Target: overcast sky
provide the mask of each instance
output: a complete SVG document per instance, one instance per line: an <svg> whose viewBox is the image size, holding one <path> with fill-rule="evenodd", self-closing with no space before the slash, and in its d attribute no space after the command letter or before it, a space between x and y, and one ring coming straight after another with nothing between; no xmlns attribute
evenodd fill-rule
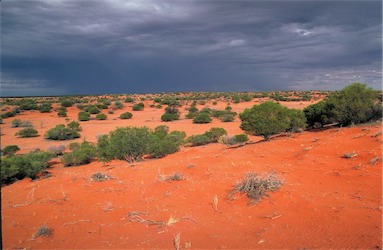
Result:
<svg viewBox="0 0 383 250"><path fill-rule="evenodd" d="M280 90L337 90L355 81L362 82L375 89L382 89L382 1L257 1L147 0L1 0L1 95L50 95L171 92L186 91L257 91Z"/></svg>

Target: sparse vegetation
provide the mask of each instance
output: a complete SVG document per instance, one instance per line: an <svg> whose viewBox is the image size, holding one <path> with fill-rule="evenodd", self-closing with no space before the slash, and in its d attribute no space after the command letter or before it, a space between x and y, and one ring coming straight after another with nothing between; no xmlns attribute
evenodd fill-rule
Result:
<svg viewBox="0 0 383 250"><path fill-rule="evenodd" d="M41 236L44 237L48 237L52 236L54 230L52 228L48 227L45 225L41 226L40 226L36 232L34 236L36 238Z"/></svg>
<svg viewBox="0 0 383 250"><path fill-rule="evenodd" d="M165 115L164 113L161 117L161 120L166 122L170 121L179 120L180 116L179 110L175 107L177 106L168 106L165 110Z"/></svg>
<svg viewBox="0 0 383 250"><path fill-rule="evenodd" d="M74 148L72 152L65 154L62 159L62 163L64 164L64 167L74 166L83 165L89 163L95 158L97 154L96 147L90 143L86 141L83 141L79 146Z"/></svg>
<svg viewBox="0 0 383 250"><path fill-rule="evenodd" d="M120 118L123 119L128 119L132 118L133 114L129 112L125 112L121 114L120 113Z"/></svg>
<svg viewBox="0 0 383 250"><path fill-rule="evenodd" d="M113 179L113 177L109 176L109 175L98 172L99 173L95 173L91 175L93 176L91 178L93 181L100 182L107 180Z"/></svg>
<svg viewBox="0 0 383 250"><path fill-rule="evenodd" d="M87 112L82 111L78 113L78 120L81 121L89 121L90 119L90 114Z"/></svg>
<svg viewBox="0 0 383 250"><path fill-rule="evenodd" d="M25 128L17 132L15 135L19 137L24 138L34 137L38 136L38 131L35 129L31 127L27 127L29 128Z"/></svg>
<svg viewBox="0 0 383 250"><path fill-rule="evenodd" d="M53 146L49 146L47 149L47 151L52 153L57 156L62 155L63 155L66 148L65 145L61 145L57 146L51 145Z"/></svg>
<svg viewBox="0 0 383 250"><path fill-rule="evenodd" d="M51 129L46 132L45 137L46 139L57 140L68 140L78 138L80 137L80 134L75 130L69 127L65 127L65 125L61 124L60 124L53 128Z"/></svg>
<svg viewBox="0 0 383 250"><path fill-rule="evenodd" d="M228 195L228 199L232 199L235 194L238 193L246 194L250 200L249 204L254 204L260 202L264 197L268 197L268 191L278 191L283 183L279 177L273 173L267 173L266 175L262 176L256 173L248 173L245 177L240 183L236 184Z"/></svg>
<svg viewBox="0 0 383 250"><path fill-rule="evenodd" d="M102 113L100 113L96 115L96 119L99 120L106 120L107 119L107 115Z"/></svg>
<svg viewBox="0 0 383 250"><path fill-rule="evenodd" d="M21 155L11 155L7 157L1 158L2 163L1 164L1 179L3 183L10 183L27 177L35 179L38 173L49 166L48 162L55 156L51 153L47 152L34 152L29 154Z"/></svg>
<svg viewBox="0 0 383 250"><path fill-rule="evenodd" d="M1 155L8 156L14 155L16 152L20 150L20 148L16 145L7 145L9 146L5 146L2 150L1 148Z"/></svg>

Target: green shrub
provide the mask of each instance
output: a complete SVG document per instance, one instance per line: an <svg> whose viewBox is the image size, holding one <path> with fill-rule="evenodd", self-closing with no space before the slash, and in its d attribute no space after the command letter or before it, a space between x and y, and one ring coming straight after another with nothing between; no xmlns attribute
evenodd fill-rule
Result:
<svg viewBox="0 0 383 250"><path fill-rule="evenodd" d="M131 103L135 101L134 98L128 96L125 98L125 102L127 103Z"/></svg>
<svg viewBox="0 0 383 250"><path fill-rule="evenodd" d="M161 158L169 154L177 152L184 139L186 135L184 132L177 131L173 131L170 133L168 133L169 127L165 125L160 125L162 126L157 126L151 134L152 137L149 148L149 155L154 158Z"/></svg>
<svg viewBox="0 0 383 250"><path fill-rule="evenodd" d="M168 135L169 129L169 127L165 125L162 125L155 127L153 134L155 136L159 138L159 139L163 139L164 138Z"/></svg>
<svg viewBox="0 0 383 250"><path fill-rule="evenodd" d="M18 109L13 109L15 110L4 112L6 113L1 114L1 118L7 118L16 116L19 111Z"/></svg>
<svg viewBox="0 0 383 250"><path fill-rule="evenodd" d="M261 104L253 106L251 109L247 109L239 115L242 122L240 128L246 132L251 134L263 136L267 141L271 135L272 135L284 132L293 129L298 129L302 124L301 116L299 112L291 110L283 106L278 103L270 102L265 102Z"/></svg>
<svg viewBox="0 0 383 250"><path fill-rule="evenodd" d="M191 143L191 146L199 146L209 144L211 141L211 139L207 136L203 134L199 134L201 135L193 135L187 138L187 142Z"/></svg>
<svg viewBox="0 0 383 250"><path fill-rule="evenodd" d="M236 142L239 143L243 143L249 141L249 137L245 134L239 134L234 136Z"/></svg>
<svg viewBox="0 0 383 250"><path fill-rule="evenodd" d="M66 100L61 101L61 106L64 107L70 107L75 103L71 100L66 99Z"/></svg>
<svg viewBox="0 0 383 250"><path fill-rule="evenodd" d="M235 118L234 115L230 114L226 114L218 118L223 122L233 122Z"/></svg>
<svg viewBox="0 0 383 250"><path fill-rule="evenodd" d="M36 137L38 135L38 131L35 129L31 127L27 128L25 128L17 132L15 135L22 138Z"/></svg>
<svg viewBox="0 0 383 250"><path fill-rule="evenodd" d="M98 147L102 160L107 161L112 159L116 159L125 160L129 162L132 162L141 160L143 156L149 152L149 147L151 142L151 138L150 130L146 127L120 127L109 133L109 136L103 136L99 137L98 142Z"/></svg>
<svg viewBox="0 0 383 250"><path fill-rule="evenodd" d="M85 107L85 111L89 113L90 114L98 114L100 113L100 109L97 107L93 105L88 106L86 109Z"/></svg>
<svg viewBox="0 0 383 250"><path fill-rule="evenodd" d="M49 113L51 111L52 107L52 106L51 102L43 102L38 108L41 113Z"/></svg>
<svg viewBox="0 0 383 250"><path fill-rule="evenodd" d="M214 143L218 142L219 138L227 134L227 132L224 128L214 127L208 131L204 133L210 140L210 142Z"/></svg>
<svg viewBox="0 0 383 250"><path fill-rule="evenodd" d="M96 156L97 150L96 152L96 147L86 141L84 141L77 147L71 152L64 155L62 159L62 163L64 164L64 167L74 166L83 165L91 162Z"/></svg>
<svg viewBox="0 0 383 250"><path fill-rule="evenodd" d="M80 134L76 131L70 128L65 127L65 125L60 124L53 128L51 129L46 132L45 137L46 139L57 140L67 140L77 138L81 137L80 136Z"/></svg>
<svg viewBox="0 0 383 250"><path fill-rule="evenodd" d="M365 84L358 83L354 83L344 88L339 92L331 94L326 100L327 105L331 106L331 112L335 121L340 124L345 125L363 123L369 121L374 115L374 107L378 99L378 92L371 89L372 88L367 88Z"/></svg>
<svg viewBox="0 0 383 250"><path fill-rule="evenodd" d="M171 113L166 113L161 116L161 120L165 122L177 120L179 120L179 116L180 116L179 114Z"/></svg>
<svg viewBox="0 0 383 250"><path fill-rule="evenodd" d="M80 145L78 142L73 142L68 145L69 150L73 151L81 146Z"/></svg>
<svg viewBox="0 0 383 250"><path fill-rule="evenodd" d="M124 107L123 103L122 103L119 101L115 101L114 104L114 108L117 109L122 109Z"/></svg>
<svg viewBox="0 0 383 250"><path fill-rule="evenodd" d="M318 123L320 127L331 123L329 106L323 101L308 106L303 110L309 127L314 127L315 124Z"/></svg>
<svg viewBox="0 0 383 250"><path fill-rule="evenodd" d="M79 112L78 115L78 120L81 121L89 121L90 119L90 114L87 112Z"/></svg>
<svg viewBox="0 0 383 250"><path fill-rule="evenodd" d="M70 122L67 126L68 128L74 131L81 131L82 129L79 123L80 122L74 121Z"/></svg>
<svg viewBox="0 0 383 250"><path fill-rule="evenodd" d="M97 121L98 120L106 120L107 119L107 115L102 113L98 114L96 116Z"/></svg>
<svg viewBox="0 0 383 250"><path fill-rule="evenodd" d="M133 114L129 112L125 112L121 114L120 117L122 119L128 119L132 118Z"/></svg>
<svg viewBox="0 0 383 250"><path fill-rule="evenodd" d="M19 119L14 119L11 124L11 128L24 127L33 127L32 123L29 121L23 121Z"/></svg>
<svg viewBox="0 0 383 250"><path fill-rule="evenodd" d="M175 105L171 106L168 106L165 110L165 115L164 113L161 117L161 120L166 122L170 121L179 120L180 115L179 111L176 107Z"/></svg>
<svg viewBox="0 0 383 250"><path fill-rule="evenodd" d="M378 92L366 87L366 84L354 83L348 86L347 86L340 91L332 94L322 101L307 107L304 110L305 115L309 126L312 127L316 124L324 125L327 124L336 123L342 125L347 125L368 122L368 121L381 119L382 115L381 111L382 105Z"/></svg>
<svg viewBox="0 0 383 250"><path fill-rule="evenodd" d="M59 117L67 117L67 112L63 110L59 110L57 114Z"/></svg>
<svg viewBox="0 0 383 250"><path fill-rule="evenodd" d="M140 102L140 103L134 105L132 108L133 111L142 111L144 108L144 103Z"/></svg>
<svg viewBox="0 0 383 250"><path fill-rule="evenodd" d="M1 175L1 179L3 183L10 183L16 180L20 180L27 177L34 179L36 178L38 173L49 166L48 162L55 156L51 153L47 152L36 152L23 155L15 155L2 158Z"/></svg>
<svg viewBox="0 0 383 250"><path fill-rule="evenodd" d="M210 123L212 120L209 115L210 114L205 113L201 113L199 114L193 119L193 123L199 124Z"/></svg>
<svg viewBox="0 0 383 250"><path fill-rule="evenodd" d="M1 151L1 155L8 156L13 155L18 151L21 149L16 145L7 145L9 146L5 146Z"/></svg>

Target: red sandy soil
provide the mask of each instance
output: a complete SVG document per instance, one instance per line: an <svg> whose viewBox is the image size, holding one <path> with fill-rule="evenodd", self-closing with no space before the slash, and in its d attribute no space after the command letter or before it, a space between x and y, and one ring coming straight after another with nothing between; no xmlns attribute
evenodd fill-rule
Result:
<svg viewBox="0 0 383 250"><path fill-rule="evenodd" d="M382 249L382 144L381 123L345 128L331 128L274 137L266 143L259 137L251 137L251 143L241 147L231 147L221 144L213 144L197 147L183 147L179 152L157 160L146 160L133 164L122 161L114 161L104 164L95 161L83 166L64 168L59 158L52 160L49 170L53 177L33 181L26 179L2 188L2 233L4 249L19 249L64 248L68 249L105 248L129 249L134 248L174 248L174 238L179 235L181 248L199 249L214 248L232 249L277 248L299 249L322 248L345 248ZM106 134L118 126L146 126L153 128L164 123L172 130L183 130L189 135L206 132L210 127L223 127L232 135L241 133L239 119L231 123L224 123L216 119L210 124L198 125L187 119L166 123L160 121L163 110L149 108L148 102L144 111L132 112L129 105L111 115L104 121L93 120L80 123L83 129L81 138L73 141L87 140L95 143L97 135ZM60 123L66 124L65 119L57 117L57 113L42 114L38 112L28 111L16 117L33 123L41 136L33 138L15 138L16 128L10 128L11 118L3 119L1 141L2 147L16 143L24 154L37 147L44 151L51 145L68 145L71 141L50 141L43 138L44 132ZM274 172L285 181L281 189L255 205L248 205L249 199L242 195L236 195L232 201L226 198L233 186L249 172L263 173ZM44 225L54 229L53 235L49 237L34 237L35 232ZM183 173L184 180L169 182L161 180L160 175L168 176L174 173ZM99 171L114 178L101 182L92 181L91 176ZM257 102L232 104L233 111L240 112ZM130 111L134 114L131 120L118 120L119 113ZM311 102L284 103L289 107L303 108ZM77 108L68 108L68 115L71 120L77 120ZM348 153L356 153L355 157L348 159L341 157ZM219 103L215 108L224 108L227 103ZM188 112L181 107L182 117ZM214 206L214 197L219 202ZM215 107L208 102L207 106Z"/></svg>

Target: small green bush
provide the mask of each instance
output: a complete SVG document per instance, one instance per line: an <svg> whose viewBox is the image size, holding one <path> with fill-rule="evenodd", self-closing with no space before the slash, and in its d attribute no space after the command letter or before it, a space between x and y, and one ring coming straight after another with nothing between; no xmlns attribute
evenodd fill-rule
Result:
<svg viewBox="0 0 383 250"><path fill-rule="evenodd" d="M38 131L35 129L31 127L27 128L25 128L17 132L15 135L22 138L36 137L38 135Z"/></svg>
<svg viewBox="0 0 383 250"><path fill-rule="evenodd" d="M128 96L125 98L125 102L127 103L131 103L135 101L134 98Z"/></svg>
<svg viewBox="0 0 383 250"><path fill-rule="evenodd" d="M63 162L64 167L74 166L83 165L91 162L96 156L97 150L96 152L96 147L86 141L84 141L76 148L71 152L64 155L62 159L62 164Z"/></svg>
<svg viewBox="0 0 383 250"><path fill-rule="evenodd" d="M16 180L20 180L27 177L34 179L36 178L38 173L49 166L48 162L55 156L51 153L47 152L36 152L23 155L15 155L6 157L1 159L2 160L1 173L1 179L3 183L10 183Z"/></svg>
<svg viewBox="0 0 383 250"><path fill-rule="evenodd" d="M46 139L57 140L68 140L81 137L80 136L80 134L76 131L70 128L65 127L65 125L60 124L56 126L57 127L51 129L46 132L45 137Z"/></svg>
<svg viewBox="0 0 383 250"><path fill-rule="evenodd" d="M133 114L129 112L125 112L121 114L120 117L122 119L128 119L132 118Z"/></svg>
<svg viewBox="0 0 383 250"><path fill-rule="evenodd" d="M244 112L240 114L241 123L240 128L246 132L251 134L263 136L267 141L271 135L277 134L288 131L296 130L305 126L305 119L303 111L297 110L292 110L285 107L278 103L268 101L263 103L259 105L255 105L250 109L245 109Z"/></svg>
<svg viewBox="0 0 383 250"><path fill-rule="evenodd" d="M115 159L125 160L129 162L133 162L141 160L143 156L149 152L149 148L151 141L152 137L150 131L147 127L120 127L111 132L110 132L108 136L102 136L98 138L98 149L100 157L102 161L107 161Z"/></svg>
<svg viewBox="0 0 383 250"><path fill-rule="evenodd" d="M41 104L38 108L41 113L49 113L51 111L52 107L52 106L51 102L45 102Z"/></svg>
<svg viewBox="0 0 383 250"><path fill-rule="evenodd" d="M72 101L67 99L62 101L61 102L61 106L64 107L70 107L75 103Z"/></svg>
<svg viewBox="0 0 383 250"><path fill-rule="evenodd" d="M18 119L14 119L11 124L11 128L24 127L33 127L32 123L29 121L25 121Z"/></svg>
<svg viewBox="0 0 383 250"><path fill-rule="evenodd" d="M210 142L214 143L218 142L219 138L225 135L227 135L227 131L225 129L217 127L213 127L208 131L204 133L210 140Z"/></svg>
<svg viewBox="0 0 383 250"><path fill-rule="evenodd" d="M165 110L165 115L164 113L161 117L161 120L166 122L170 121L179 120L180 115L179 111L176 107L175 105L171 106L168 106Z"/></svg>
<svg viewBox="0 0 383 250"><path fill-rule="evenodd" d="M144 110L144 103L140 102L140 103L134 105L132 108L133 111L140 111Z"/></svg>
<svg viewBox="0 0 383 250"><path fill-rule="evenodd" d="M63 110L59 110L57 114L59 117L67 117L67 112Z"/></svg>
<svg viewBox="0 0 383 250"><path fill-rule="evenodd" d="M78 120L81 121L89 121L90 119L90 114L87 112L79 112L78 115Z"/></svg>
<svg viewBox="0 0 383 250"><path fill-rule="evenodd" d="M1 151L1 155L8 156L13 155L18 151L21 149L16 145L7 145L9 146L5 146Z"/></svg>
<svg viewBox="0 0 383 250"><path fill-rule="evenodd" d="M205 113L201 113L199 114L193 119L193 123L199 124L210 123L212 120L209 115L210 114Z"/></svg>
<svg viewBox="0 0 383 250"><path fill-rule="evenodd" d="M187 138L187 142L191 143L191 146L199 146L209 144L211 141L211 139L207 136L203 134L199 134L201 135L193 135Z"/></svg>
<svg viewBox="0 0 383 250"><path fill-rule="evenodd" d="M230 114L226 114L218 118L223 122L233 122L235 118L234 115Z"/></svg>
<svg viewBox="0 0 383 250"><path fill-rule="evenodd" d="M161 120L165 122L177 120L179 120L179 116L181 115L174 113L166 113L161 116Z"/></svg>
<svg viewBox="0 0 383 250"><path fill-rule="evenodd" d="M98 120L106 120L107 119L107 115L102 113L98 114L96 116L97 121Z"/></svg>
<svg viewBox="0 0 383 250"><path fill-rule="evenodd" d="M74 131L81 131L82 129L79 123L80 122L74 121L70 122L67 126L69 128Z"/></svg>
<svg viewBox="0 0 383 250"><path fill-rule="evenodd" d="M96 114L100 113L100 110L97 106L92 105L88 106L86 109L85 107L85 112L88 112L90 114Z"/></svg>

